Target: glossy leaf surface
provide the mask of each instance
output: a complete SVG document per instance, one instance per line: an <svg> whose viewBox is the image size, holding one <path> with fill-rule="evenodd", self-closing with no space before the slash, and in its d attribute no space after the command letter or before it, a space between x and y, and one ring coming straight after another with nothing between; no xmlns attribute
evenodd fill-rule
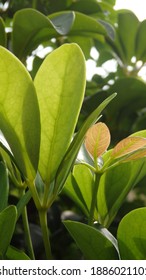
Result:
<svg viewBox="0 0 146 280"><path fill-rule="evenodd" d="M146 208L139 208L132 211L126 215L124 217L121 221L118 228L118 232L117 235L119 248L121 259L126 260L145 260L146 258L146 219L145 221L146 213Z"/></svg>
<svg viewBox="0 0 146 280"><path fill-rule="evenodd" d="M110 259L110 260L114 259L118 259L118 254L115 247L112 243L102 232L103 231L94 228L82 223L70 221L65 221L64 224L71 235L82 252L85 258L85 259L92 260L106 260Z"/></svg>
<svg viewBox="0 0 146 280"><path fill-rule="evenodd" d="M40 152L39 171L44 181L50 183L54 178L57 170L71 141L83 100L85 87L85 61L82 53L79 47L75 44L66 44L47 56L36 75L34 83L36 88L40 110L41 118L41 141Z"/></svg>
<svg viewBox="0 0 146 280"><path fill-rule="evenodd" d="M30 9L22 9L16 13L14 17L13 30L13 50L16 55L21 59L23 59L27 55L40 44L45 41L47 41L52 38L56 37L61 34L61 35L65 35L69 30L72 25L72 23L74 19L74 14L71 12L59 13L58 16L52 16L52 21L41 13L36 10Z"/></svg>
<svg viewBox="0 0 146 280"><path fill-rule="evenodd" d="M38 104L35 89L32 82L31 78L25 68L18 59L14 56L8 51L2 47L0 47L0 114L0 127L10 147L15 159L16 163L23 174L25 176L32 180L35 176L38 164L39 153L40 139L40 121Z"/></svg>

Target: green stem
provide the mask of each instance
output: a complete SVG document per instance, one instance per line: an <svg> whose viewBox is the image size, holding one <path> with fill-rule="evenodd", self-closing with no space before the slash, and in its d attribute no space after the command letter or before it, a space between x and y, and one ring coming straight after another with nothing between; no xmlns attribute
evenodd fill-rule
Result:
<svg viewBox="0 0 146 280"><path fill-rule="evenodd" d="M47 224L47 210L43 209L42 208L39 212L40 223L42 232L43 240L45 249L46 257L49 260L53 259L52 258L51 249L49 237L49 232Z"/></svg>
<svg viewBox="0 0 146 280"><path fill-rule="evenodd" d="M28 218L26 206L25 206L22 212L22 216L24 231L26 244L29 257L33 260L35 259L35 258L32 242L30 232L28 220Z"/></svg>
<svg viewBox="0 0 146 280"><path fill-rule="evenodd" d="M37 9L37 0L33 0L32 4L32 8L35 9Z"/></svg>
<svg viewBox="0 0 146 280"><path fill-rule="evenodd" d="M94 186L93 187L92 198L90 210L88 222L88 225L92 226L94 222L94 213L97 201L97 193L99 184L100 178L102 174L103 173L96 173L95 178Z"/></svg>

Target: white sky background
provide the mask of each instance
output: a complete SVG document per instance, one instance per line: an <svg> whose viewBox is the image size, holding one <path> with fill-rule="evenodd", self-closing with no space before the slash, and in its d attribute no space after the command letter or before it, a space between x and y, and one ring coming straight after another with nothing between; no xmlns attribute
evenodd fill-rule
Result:
<svg viewBox="0 0 146 280"><path fill-rule="evenodd" d="M136 15L140 21L146 19L146 1L144 0L117 0L114 9L115 7L115 10L123 9L127 9L133 11ZM115 67L115 62L113 61L108 62L104 64L102 68L96 68L96 64L93 60L89 59L87 62L87 80L91 80L93 74L102 74L103 76L106 75L106 71L108 71L109 67L109 62L110 64L110 70L114 71ZM96 60L98 57L98 52L93 48L91 52L91 56L95 57ZM146 75L146 73L140 73L145 75Z"/></svg>

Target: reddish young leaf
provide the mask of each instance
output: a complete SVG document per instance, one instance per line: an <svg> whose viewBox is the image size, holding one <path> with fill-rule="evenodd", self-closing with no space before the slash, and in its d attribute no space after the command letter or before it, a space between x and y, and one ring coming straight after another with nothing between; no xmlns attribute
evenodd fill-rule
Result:
<svg viewBox="0 0 146 280"><path fill-rule="evenodd" d="M146 138L138 137L134 136L136 137L128 137L120 141L115 147L112 152L111 157L115 159L119 158L132 153L135 151L137 151L145 146L146 146Z"/></svg>
<svg viewBox="0 0 146 280"><path fill-rule="evenodd" d="M124 158L124 162L128 162L129 161L141 159L141 158L146 157L146 148L142 148L144 149L139 149L141 150L136 151L130 155L125 159Z"/></svg>
<svg viewBox="0 0 146 280"><path fill-rule="evenodd" d="M108 128L104 123L100 122L90 127L86 134L85 141L85 146L90 155L95 159L96 158L100 156L106 151L109 146L110 142L110 132Z"/></svg>

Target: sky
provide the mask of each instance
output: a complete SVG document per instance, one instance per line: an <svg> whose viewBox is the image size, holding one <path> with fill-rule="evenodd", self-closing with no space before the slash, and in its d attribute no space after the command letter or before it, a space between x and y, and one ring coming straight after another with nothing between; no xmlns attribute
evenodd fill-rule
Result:
<svg viewBox="0 0 146 280"><path fill-rule="evenodd" d="M145 0L117 0L116 3L115 9L122 9L124 8L132 10L137 16L140 21L144 20L145 18L146 20L146 11Z"/></svg>

